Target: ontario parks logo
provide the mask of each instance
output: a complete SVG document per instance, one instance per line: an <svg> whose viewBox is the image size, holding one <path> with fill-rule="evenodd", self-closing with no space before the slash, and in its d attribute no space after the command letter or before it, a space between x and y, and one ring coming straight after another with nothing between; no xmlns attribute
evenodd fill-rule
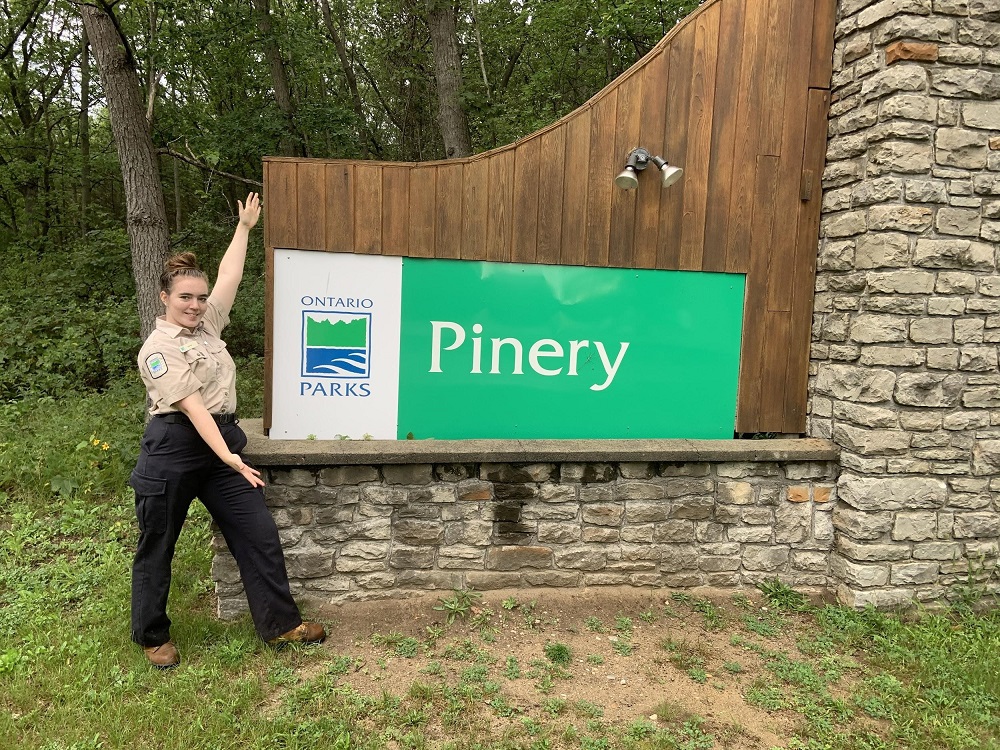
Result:
<svg viewBox="0 0 1000 750"><path fill-rule="evenodd" d="M302 377L352 378L363 379L370 376L370 341L372 314L357 312L334 312L310 310L302 310L303 345L302 350Z"/></svg>

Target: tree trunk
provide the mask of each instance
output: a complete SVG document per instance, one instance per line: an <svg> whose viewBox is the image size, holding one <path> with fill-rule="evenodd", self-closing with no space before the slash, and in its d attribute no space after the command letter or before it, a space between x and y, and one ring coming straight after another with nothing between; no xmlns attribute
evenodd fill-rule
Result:
<svg viewBox="0 0 1000 750"><path fill-rule="evenodd" d="M453 6L449 0L427 0L427 22L430 32L434 56L436 86L438 102L438 125L443 139L446 158L457 158L471 155L471 142L466 114L460 99L462 79L460 51Z"/></svg>
<svg viewBox="0 0 1000 750"><path fill-rule="evenodd" d="M302 138L298 131L295 121L296 112L286 69L281 53L273 32L273 25L268 0L253 0L254 7L257 12L257 26L262 38L265 56L269 64L276 103L285 120L286 132L279 145L283 156L306 156Z"/></svg>
<svg viewBox="0 0 1000 750"><path fill-rule="evenodd" d="M81 100L79 124L79 132L81 163L80 188L80 223L82 235L86 235L88 228L88 222L87 218L91 187L90 176L90 143L89 120L90 75L89 39L84 25L81 36L81 47L80 84Z"/></svg>
<svg viewBox="0 0 1000 750"><path fill-rule="evenodd" d="M378 145L368 127L353 65L350 60L343 35L339 32L333 19L329 0L321 0L321 8L324 24L333 42L342 66L351 96L353 106L365 143L363 155L367 156L372 153L372 149L379 151Z"/></svg>
<svg viewBox="0 0 1000 750"><path fill-rule="evenodd" d="M169 233L156 153L151 138L134 58L119 35L114 22L102 8L84 3L82 7L83 19L102 81L114 139L121 167L126 207L126 224L129 235L142 338L146 337L155 325L155 319L161 310L158 294L160 273L169 251Z"/></svg>

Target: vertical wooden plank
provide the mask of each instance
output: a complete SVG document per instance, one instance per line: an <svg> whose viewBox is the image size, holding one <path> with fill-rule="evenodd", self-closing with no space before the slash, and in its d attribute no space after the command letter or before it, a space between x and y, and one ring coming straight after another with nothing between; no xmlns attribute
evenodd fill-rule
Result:
<svg viewBox="0 0 1000 750"><path fill-rule="evenodd" d="M566 265L584 265L586 261L588 170L584 168L589 159L592 109L587 107L569 119L566 124L567 129L565 149L565 163L562 171L564 176L562 233L560 263Z"/></svg>
<svg viewBox="0 0 1000 750"><path fill-rule="evenodd" d="M456 259L461 258L462 236L462 213L464 164L460 163L441 165L437 166L436 216L434 257Z"/></svg>
<svg viewBox="0 0 1000 750"><path fill-rule="evenodd" d="M614 177L624 164L614 150L616 128L618 87L612 87L596 101L592 109L590 151L588 163L587 210L586 220L587 230L585 245L586 251L586 264L590 266L607 267L608 261L612 190Z"/></svg>
<svg viewBox="0 0 1000 750"><path fill-rule="evenodd" d="M326 168L326 212L325 247L328 251L339 252L354 252L354 164L328 164Z"/></svg>
<svg viewBox="0 0 1000 750"><path fill-rule="evenodd" d="M635 73L618 85L618 100L613 154L616 160L607 176L612 182L614 177L624 166L626 158L633 148L646 145L639 142L640 126L640 114L643 107L642 94L642 75ZM608 265L616 267L633 267L634 249L633 243L636 212L637 190L623 190L612 183L608 259ZM656 168L650 162L647 173L640 174L640 182L656 181ZM649 102L654 108L656 102Z"/></svg>
<svg viewBox="0 0 1000 750"><path fill-rule="evenodd" d="M733 172L728 210L728 228L726 236L726 271L746 274L750 264L750 231L754 204L759 198L754 192L761 99L760 90L760 79L763 60L768 4L767 0L755 0L747 3L743 34L742 53L737 94L735 143L733 162Z"/></svg>
<svg viewBox="0 0 1000 750"><path fill-rule="evenodd" d="M669 52L665 49L648 61L642 70L642 104L640 118L640 143L655 155L662 156L665 152L665 122L668 91ZM662 189L660 179L647 179L640 181L636 197L636 212L633 243L633 262L635 268L652 268L656 266L657 244L660 218L659 214Z"/></svg>
<svg viewBox="0 0 1000 750"><path fill-rule="evenodd" d="M762 72L758 126L760 130L759 153L781 156L783 114L785 110L785 81L787 70L790 19L793 13L786 0L770 0L768 16L765 58ZM795 5L804 5L800 0L796 0Z"/></svg>
<svg viewBox="0 0 1000 750"><path fill-rule="evenodd" d="M488 203L487 235L486 240L486 259L492 261L505 262L510 260L512 229L513 195L514 149L508 149L489 156L489 175L490 191Z"/></svg>
<svg viewBox="0 0 1000 750"><path fill-rule="evenodd" d="M764 343L769 333L766 328L766 270L767 255L763 251L772 240L775 214L774 203L777 187L780 161L778 157L764 155L757 157L753 189L756 196L751 217L750 244L751 262L747 275L737 412L737 432L758 432L762 384L761 380L764 369Z"/></svg>
<svg viewBox="0 0 1000 750"><path fill-rule="evenodd" d="M539 263L559 264L562 235L564 174L569 171L566 159L566 135L568 128L567 124L562 124L542 134L541 138L539 166L538 235L535 261Z"/></svg>
<svg viewBox="0 0 1000 750"><path fill-rule="evenodd" d="M382 222L382 255L407 256L409 251L409 187L410 167L384 166L382 177L382 195L383 199Z"/></svg>
<svg viewBox="0 0 1000 750"><path fill-rule="evenodd" d="M435 257L436 190L437 166L418 166L411 169L409 176L409 246L408 256L413 257Z"/></svg>
<svg viewBox="0 0 1000 750"><path fill-rule="evenodd" d="M681 224L680 269L701 271L703 258L710 158L712 146L713 121L721 5L717 3L700 13L695 22L690 98L687 126L688 137L686 166L683 179L685 183Z"/></svg>
<svg viewBox="0 0 1000 750"><path fill-rule="evenodd" d="M812 181L811 200L800 202L798 227L794 258L795 272L792 285L791 327L788 344L788 367L786 377L783 432L805 432L808 370L815 274L821 207L821 176L824 168L828 114L830 99L829 91L823 89L810 89L806 117L806 132L802 164L805 178Z"/></svg>
<svg viewBox="0 0 1000 750"><path fill-rule="evenodd" d="M382 166L359 163L355 167L355 212L354 216L355 236L355 253L368 254L381 254L383 246L382 233Z"/></svg>
<svg viewBox="0 0 1000 750"><path fill-rule="evenodd" d="M326 190L325 165L321 162L303 161L298 164L297 189L297 240L296 247L307 250L325 250L326 232Z"/></svg>
<svg viewBox="0 0 1000 750"><path fill-rule="evenodd" d="M739 1L726 0L721 7L719 48L712 130L712 144L709 168L708 196L706 206L704 249L702 268L706 271L726 271L726 238L729 222L729 211L733 176L738 94L742 56L746 3Z"/></svg>
<svg viewBox="0 0 1000 750"><path fill-rule="evenodd" d="M462 240L461 258L472 260L487 260L487 232L490 188L489 175L490 157L472 161L465 165L464 174Z"/></svg>
<svg viewBox="0 0 1000 750"><path fill-rule="evenodd" d="M297 162L274 161L269 163L266 205L268 209L269 238L275 248L297 248L297 221L298 217L297 200Z"/></svg>
<svg viewBox="0 0 1000 750"><path fill-rule="evenodd" d="M541 138L536 136L529 138L517 146L515 152L513 190L512 239L510 256L511 262L526 263L535 263L538 233L539 167Z"/></svg>
<svg viewBox="0 0 1000 750"><path fill-rule="evenodd" d="M811 3L802 3L797 0L782 0L784 6L777 10L790 16L790 33L787 41L785 105L782 114L782 133L781 160L776 207L778 215L786 218L783 222L784 231L777 234L769 250L767 281L767 309L771 311L790 311L793 291L797 226L799 215L804 143L808 110L808 82L813 20Z"/></svg>
<svg viewBox="0 0 1000 750"><path fill-rule="evenodd" d="M791 325L791 313L782 311L767 311L764 316L766 334L763 344L762 371L760 375L761 390L756 432L768 432L785 433L784 407L784 402L789 360L788 344Z"/></svg>
<svg viewBox="0 0 1000 750"><path fill-rule="evenodd" d="M830 88L832 75L835 24L836 26L837 0L810 0L814 6L812 42L812 55L810 67L809 88Z"/></svg>
<svg viewBox="0 0 1000 750"><path fill-rule="evenodd" d="M690 77L694 43L694 27L689 23L672 41L669 50L669 66L670 90L667 101L665 144L664 157L672 164L687 169L687 127L691 85ZM666 189L661 189L660 200L660 217L656 267L663 269L679 269L680 260L681 224L684 196L688 179L686 173L680 181Z"/></svg>

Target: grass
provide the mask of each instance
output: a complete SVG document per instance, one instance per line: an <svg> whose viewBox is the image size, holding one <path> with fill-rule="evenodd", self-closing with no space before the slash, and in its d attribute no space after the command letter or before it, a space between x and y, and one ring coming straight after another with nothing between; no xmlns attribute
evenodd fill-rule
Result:
<svg viewBox="0 0 1000 750"><path fill-rule="evenodd" d="M801 594L775 580L762 585L760 593L715 601L680 592L655 611L647 607L558 626L537 617L535 600L480 601L474 593L456 591L440 599L439 622L419 634L378 633L362 643L372 651L367 660L337 652L336 645L274 652L261 644L247 619L222 624L212 613L210 519L196 503L177 549L170 609L180 613L173 630L184 646L182 668L166 674L152 671L128 640L129 569L136 532L126 477L140 438L142 389L128 381L103 394L0 404L0 651L0 748L67 750L257 748L607 748L611 750L749 747L754 739L746 727L700 716L673 702L629 713L597 693L583 700L574 689L593 673L677 679L687 691L727 690L750 711L774 712L795 729L783 739L788 748L845 750L997 748L1000 735L1000 612L973 607L975 591L965 592L952 610L920 611L907 616L810 605ZM499 620L538 643L537 658L521 663L492 643ZM415 679L399 692L361 692L355 681L362 676L382 679L405 664ZM566 633L581 631L590 639L575 660Z"/></svg>

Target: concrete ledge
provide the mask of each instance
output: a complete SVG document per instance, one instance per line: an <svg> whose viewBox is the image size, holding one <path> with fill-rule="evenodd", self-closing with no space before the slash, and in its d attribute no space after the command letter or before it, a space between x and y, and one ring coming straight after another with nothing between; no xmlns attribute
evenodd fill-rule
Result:
<svg viewBox="0 0 1000 750"><path fill-rule="evenodd" d="M839 450L833 442L821 439L734 440L694 440L672 439L648 440L416 440L412 441L362 440L325 441L299 440L271 440L263 435L262 419L250 419L239 422L250 440L243 454L256 466L303 466L462 463L609 462L782 462L839 461Z"/></svg>

